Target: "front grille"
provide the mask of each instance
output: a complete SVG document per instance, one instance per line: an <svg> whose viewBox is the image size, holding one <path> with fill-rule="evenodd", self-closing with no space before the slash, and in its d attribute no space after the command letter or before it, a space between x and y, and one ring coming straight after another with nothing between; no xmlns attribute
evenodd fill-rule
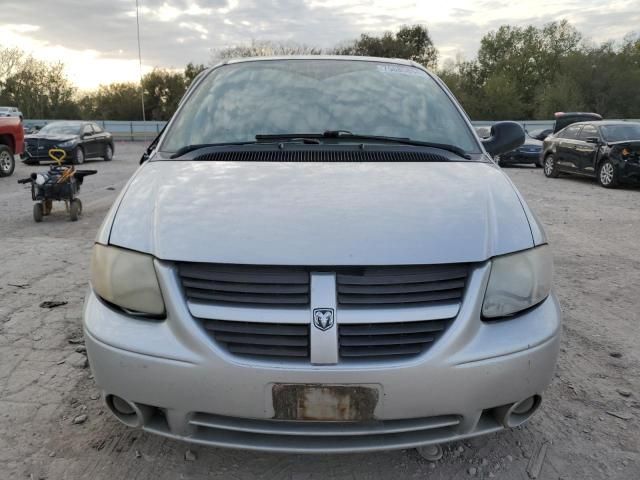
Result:
<svg viewBox="0 0 640 480"><path fill-rule="evenodd" d="M48 153L49 149L56 147L59 142L53 140L39 139L25 139L25 148L32 156L37 157L48 157Z"/></svg>
<svg viewBox="0 0 640 480"><path fill-rule="evenodd" d="M345 324L339 325L339 353L341 358L374 359L378 357L405 357L419 354L426 350L442 333L448 327L449 321L445 320L435 320L435 321L379 323Z"/></svg>
<svg viewBox="0 0 640 480"><path fill-rule="evenodd" d="M203 327L211 332L216 341L231 353L241 356L250 357L271 357L278 358L287 357L293 359L309 359L309 324L303 324L261 323L212 320L203 320Z"/></svg>
<svg viewBox="0 0 640 480"><path fill-rule="evenodd" d="M294 267L249 266L239 265L194 263L184 263L179 266L179 272L187 298L194 301L226 304L294 306L303 306L309 304L309 287L310 279L309 274L304 268Z"/></svg>
<svg viewBox="0 0 640 480"><path fill-rule="evenodd" d="M311 291L311 276L316 272L335 272L337 344L339 359L347 364L370 360L401 361L424 353L438 340L453 321L461 304L470 268L470 264L449 264L418 266L317 267L236 265L230 264L182 263L178 267L179 276L190 310L217 345L235 356L266 361L304 363L311 362L313 340L317 330L312 324Z"/></svg>
<svg viewBox="0 0 640 480"><path fill-rule="evenodd" d="M460 301L462 296L468 271L468 264L447 264L439 265L392 267L365 267L357 271L337 274L337 282L338 304L345 306L351 306L361 308L369 306L385 305L430 304L446 301Z"/></svg>

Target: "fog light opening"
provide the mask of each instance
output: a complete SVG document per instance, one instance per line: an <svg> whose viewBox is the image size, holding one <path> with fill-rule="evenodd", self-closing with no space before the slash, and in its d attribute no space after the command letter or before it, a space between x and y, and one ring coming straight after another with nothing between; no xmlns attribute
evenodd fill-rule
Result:
<svg viewBox="0 0 640 480"><path fill-rule="evenodd" d="M152 418L154 411L154 407L149 406L132 402L115 395L105 395L105 401L107 406L113 415L119 420L126 425L135 428L139 428L145 425Z"/></svg>
<svg viewBox="0 0 640 480"><path fill-rule="evenodd" d="M515 403L496 408L494 411L495 418L506 428L514 428L519 426L526 422L535 412L539 408L541 401L541 395L534 395L525 399Z"/></svg>

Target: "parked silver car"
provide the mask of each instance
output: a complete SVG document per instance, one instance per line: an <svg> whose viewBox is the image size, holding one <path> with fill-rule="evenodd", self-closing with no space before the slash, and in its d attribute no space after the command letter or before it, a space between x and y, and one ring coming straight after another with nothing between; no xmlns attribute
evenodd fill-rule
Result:
<svg viewBox="0 0 640 480"><path fill-rule="evenodd" d="M554 371L559 344L560 310L551 288L552 259L544 232L511 181L490 159L523 143L522 127L510 122L493 125L491 137L481 142L457 102L438 77L409 61L353 57L289 57L228 61L198 77L155 147L116 200L97 236L91 264L91 288L86 299L83 322L90 365L110 411L125 424L162 435L207 445L290 452L342 452L418 447L437 456L437 444L496 431L521 424L535 412Z"/></svg>

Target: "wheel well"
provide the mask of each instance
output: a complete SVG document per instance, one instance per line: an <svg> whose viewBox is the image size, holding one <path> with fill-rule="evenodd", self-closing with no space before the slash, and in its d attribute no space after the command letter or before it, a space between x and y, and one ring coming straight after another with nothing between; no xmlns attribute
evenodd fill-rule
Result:
<svg viewBox="0 0 640 480"><path fill-rule="evenodd" d="M599 170L602 164L609 159L608 155L602 155L601 157L597 159L595 169L596 174Z"/></svg>
<svg viewBox="0 0 640 480"><path fill-rule="evenodd" d="M12 152L15 152L15 148L14 141L13 137L11 135L3 134L4 135L0 135L0 144L5 145L6 145L10 148Z"/></svg>

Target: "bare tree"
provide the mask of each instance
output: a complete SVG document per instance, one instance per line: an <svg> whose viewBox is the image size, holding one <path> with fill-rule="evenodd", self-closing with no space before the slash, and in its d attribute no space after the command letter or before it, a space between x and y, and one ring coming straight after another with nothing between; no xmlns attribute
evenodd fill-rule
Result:
<svg viewBox="0 0 640 480"><path fill-rule="evenodd" d="M25 54L23 51L18 48L8 48L0 46L0 89L3 82L10 76L14 74Z"/></svg>
<svg viewBox="0 0 640 480"><path fill-rule="evenodd" d="M224 48L211 50L211 59L210 63L214 64L227 59L245 57L280 56L301 55L321 55L327 52L321 48L315 47L289 42L283 42L261 41L252 40L250 44L233 46Z"/></svg>

